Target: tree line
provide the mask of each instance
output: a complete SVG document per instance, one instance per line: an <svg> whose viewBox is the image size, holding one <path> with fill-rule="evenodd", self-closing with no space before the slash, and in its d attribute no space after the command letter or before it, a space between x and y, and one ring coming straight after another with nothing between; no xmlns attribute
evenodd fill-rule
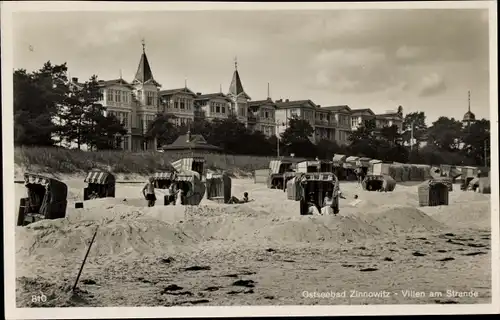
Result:
<svg viewBox="0 0 500 320"><path fill-rule="evenodd" d="M100 103L101 95L97 76L93 76L83 84L73 84L68 81L66 63L59 65L54 65L49 61L40 69L29 73L23 69L15 70L13 76L14 98L14 141L16 146L55 146L66 147L74 144L79 150L85 145L91 149L115 149L120 142L120 136L126 134L126 130L117 118L105 113L106 108Z"/></svg>
<svg viewBox="0 0 500 320"><path fill-rule="evenodd" d="M160 145L170 144L181 134L185 134L189 129L192 134L201 134L209 143L223 148L226 153L267 156L276 156L279 150L279 155L289 155L293 154L297 157L331 159L334 154L342 154L359 156L391 162L423 164L444 164L485 166L489 156L490 122L484 119L479 120L467 127L462 126L461 121L451 118L441 117L427 128L424 111L406 114L403 121L402 133L396 125L377 128L374 120L366 120L358 130L349 133L349 145L339 145L335 141L324 139L314 143L309 139L316 133L308 121L294 117L290 118L286 130L281 134L279 144L275 136L267 137L261 132L250 130L234 116L223 119L208 120L203 118L196 119L189 125L176 126L173 115L159 114L150 126L149 136L157 138Z"/></svg>
<svg viewBox="0 0 500 320"><path fill-rule="evenodd" d="M295 117L289 119L288 126L277 141L276 136L267 137L262 132L249 129L234 116L223 119L208 120L202 117L197 118L187 127L186 125L176 126L173 115L159 114L149 126L145 138L157 138L159 146L170 144L180 135L190 130L192 134L201 134L210 144L221 147L227 154L241 154L263 156L288 155L293 154L298 157L329 159L335 154L362 156L380 160L406 163L470 165L489 165L490 120L480 119L465 128L458 119L441 117L427 127L425 112L412 112L404 117L402 133L396 126L377 128L374 121L368 120L357 130L350 133L348 146L340 145L334 141L323 139L314 144L310 139L315 133L309 122ZM57 146L66 147L71 143L79 149L84 145L96 150L119 149L120 136L126 134L126 130L116 117L105 113L106 108L98 103L101 99L99 84L96 76L92 76L89 80L78 86L71 85L67 78L67 64L53 65L49 61L39 70L29 73L22 69L14 71L14 131L15 144L21 146Z"/></svg>

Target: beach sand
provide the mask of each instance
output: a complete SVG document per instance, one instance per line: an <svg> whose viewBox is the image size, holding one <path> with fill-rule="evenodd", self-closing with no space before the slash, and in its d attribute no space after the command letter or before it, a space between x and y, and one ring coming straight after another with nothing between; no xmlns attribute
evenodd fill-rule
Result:
<svg viewBox="0 0 500 320"><path fill-rule="evenodd" d="M16 227L17 307L111 306L238 305L388 304L491 303L490 195L460 191L458 184L450 194L450 205L437 207L418 207L417 184L398 184L393 192L385 193L363 191L356 183L342 182L341 188L347 199L340 199L340 216L299 216L299 202L286 200L286 193L280 190L271 190L248 179L232 179L232 194L240 198L246 190L255 201L239 205L222 205L204 199L200 206L163 206L162 193L158 190L156 207L148 208L141 194L142 184L117 184L115 198L84 201L85 209L75 209L74 201L81 201L85 185L80 177L64 179L69 188L67 218L40 221L25 227ZM90 240L98 225L98 231L75 294L71 290ZM476 297L449 297L446 290L477 293ZM42 292L48 299L43 303L32 302L32 295ZM16 205L25 192L23 184L16 184ZM359 196L360 202L352 206L354 194ZM424 296L411 296L410 292L423 292ZM331 291L341 296L331 297ZM430 292L442 292L441 297ZM311 297L315 293L324 297Z"/></svg>

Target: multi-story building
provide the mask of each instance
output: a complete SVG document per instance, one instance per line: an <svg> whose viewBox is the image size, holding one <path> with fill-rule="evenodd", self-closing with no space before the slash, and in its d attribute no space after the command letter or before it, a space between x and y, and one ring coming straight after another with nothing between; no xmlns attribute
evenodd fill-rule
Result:
<svg viewBox="0 0 500 320"><path fill-rule="evenodd" d="M173 121L176 125L187 125L194 120L195 102L197 95L187 87L182 88L163 90L159 92L160 100L160 105L159 112L169 114L174 116Z"/></svg>
<svg viewBox="0 0 500 320"><path fill-rule="evenodd" d="M325 109L321 108L321 106L317 104L317 108L315 112L315 121L314 125L315 131L315 141L326 140L335 140L336 136L336 129L337 125L336 120L331 112Z"/></svg>
<svg viewBox="0 0 500 320"><path fill-rule="evenodd" d="M280 99L276 101L276 110L277 136L280 136L286 129L289 125L289 119L293 117L304 120L308 121L311 126L315 129L315 121L316 117L315 114L317 107L315 103L310 100L297 100L293 101ZM315 135L314 135L309 138L314 143L316 139Z"/></svg>
<svg viewBox="0 0 500 320"><path fill-rule="evenodd" d="M194 101L194 116L204 118L210 120L217 118L227 118L231 113L231 99L227 96L221 92L217 93L205 94L197 93L196 97Z"/></svg>
<svg viewBox="0 0 500 320"><path fill-rule="evenodd" d="M375 118L376 122L376 127L380 129L384 127L389 127L394 125L398 127L398 132L401 133L403 129L403 118L402 113L394 112L388 112L384 114L377 114Z"/></svg>
<svg viewBox="0 0 500 320"><path fill-rule="evenodd" d="M265 99L267 100L251 101L248 102L248 128L253 130L260 131L268 137L270 137L276 134L276 111L277 107L275 102L273 102L271 98Z"/></svg>
<svg viewBox="0 0 500 320"><path fill-rule="evenodd" d="M372 120L376 119L375 118L375 114L371 109L366 108L362 109L352 109L351 112L351 131L355 131L365 123L365 121Z"/></svg>
<svg viewBox="0 0 500 320"><path fill-rule="evenodd" d="M114 115L121 121L128 133L122 137L120 145L121 149L134 151L141 150L156 150L156 141L146 137L148 127L155 118L158 111L158 93L161 85L154 80L150 65L145 52L145 48L143 43L143 52L134 79L131 84L122 79L118 79L105 81L99 81L100 89L102 96L100 103L106 108L106 113Z"/></svg>
<svg viewBox="0 0 500 320"><path fill-rule="evenodd" d="M134 87L123 79L114 79L116 80L99 81L101 95L101 99L100 103L105 106L107 115L114 115L122 124L127 131L125 135L121 137L120 147L125 150L132 150L132 127L137 128L134 121L136 121L136 110L137 102L134 96Z"/></svg>
<svg viewBox="0 0 500 320"><path fill-rule="evenodd" d="M347 145L349 142L349 137L351 130L351 110L349 106L345 105L341 105L339 106L330 106L320 108L324 109L330 112L332 118L334 118L336 126L335 135L333 139L340 145Z"/></svg>
<svg viewBox="0 0 500 320"><path fill-rule="evenodd" d="M392 126L394 125L398 127L398 131L402 133L403 119L402 107L399 111L395 112L389 112L382 114L376 114L370 109L353 109L351 113L351 130L356 130L363 125L365 121L370 120L374 120L377 130L387 126Z"/></svg>

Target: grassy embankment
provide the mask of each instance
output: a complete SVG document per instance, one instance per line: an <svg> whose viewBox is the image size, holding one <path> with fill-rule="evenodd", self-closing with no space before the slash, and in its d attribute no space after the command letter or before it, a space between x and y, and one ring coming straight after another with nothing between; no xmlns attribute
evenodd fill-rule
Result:
<svg viewBox="0 0 500 320"><path fill-rule="evenodd" d="M27 171L67 174L85 173L93 169L109 169L116 174L132 174L145 175L170 168L170 162L192 155L175 152L137 152L115 151L103 151L89 152L59 148L21 147L15 148L14 159L17 166ZM207 168L227 170L231 174L242 174L249 173L256 169L267 168L272 157L264 157L237 155L213 154L194 154L194 156L203 156L207 163Z"/></svg>

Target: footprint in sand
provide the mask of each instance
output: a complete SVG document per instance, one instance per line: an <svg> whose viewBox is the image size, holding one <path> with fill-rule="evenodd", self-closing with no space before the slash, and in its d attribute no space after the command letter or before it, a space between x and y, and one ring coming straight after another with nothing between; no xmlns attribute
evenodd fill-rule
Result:
<svg viewBox="0 0 500 320"><path fill-rule="evenodd" d="M455 259L451 257L447 257L442 259L436 260L439 261L443 261L443 262L447 261L451 261L455 260Z"/></svg>
<svg viewBox="0 0 500 320"><path fill-rule="evenodd" d="M92 279L86 279L82 280L82 283L88 285L95 285L96 283L96 281Z"/></svg>
<svg viewBox="0 0 500 320"><path fill-rule="evenodd" d="M474 247L478 247L478 248L482 247L486 247L487 246L482 244L468 243L467 246Z"/></svg>
<svg viewBox="0 0 500 320"><path fill-rule="evenodd" d="M217 291L221 288L217 286L211 286L206 288L202 291L211 291L209 292Z"/></svg>
<svg viewBox="0 0 500 320"><path fill-rule="evenodd" d="M393 261L393 259L389 257L386 257L382 260L385 261Z"/></svg>
<svg viewBox="0 0 500 320"><path fill-rule="evenodd" d="M379 269L375 268L362 268L364 269L360 269L359 271L364 272L369 272L376 271Z"/></svg>
<svg viewBox="0 0 500 320"><path fill-rule="evenodd" d="M488 253L485 252L472 252L464 254L466 256L470 256L483 255Z"/></svg>
<svg viewBox="0 0 500 320"><path fill-rule="evenodd" d="M198 271L207 270L211 270L211 267L209 266L194 266L190 267L184 268L184 271Z"/></svg>
<svg viewBox="0 0 500 320"><path fill-rule="evenodd" d="M170 263L174 261L174 258L170 257L166 257L168 258L162 258L159 260L163 263Z"/></svg>
<svg viewBox="0 0 500 320"><path fill-rule="evenodd" d="M255 282L252 280L238 280L232 283L233 286L241 286L251 288L251 287L255 287Z"/></svg>
<svg viewBox="0 0 500 320"><path fill-rule="evenodd" d="M414 256L426 256L426 254L421 253L417 251L416 251L411 254Z"/></svg>
<svg viewBox="0 0 500 320"><path fill-rule="evenodd" d="M182 290L184 288L182 287L181 287L175 284L171 284L164 288L163 292L167 292L174 291Z"/></svg>
<svg viewBox="0 0 500 320"><path fill-rule="evenodd" d="M352 264L351 264L343 264L340 266L347 268L351 268L356 266Z"/></svg>

